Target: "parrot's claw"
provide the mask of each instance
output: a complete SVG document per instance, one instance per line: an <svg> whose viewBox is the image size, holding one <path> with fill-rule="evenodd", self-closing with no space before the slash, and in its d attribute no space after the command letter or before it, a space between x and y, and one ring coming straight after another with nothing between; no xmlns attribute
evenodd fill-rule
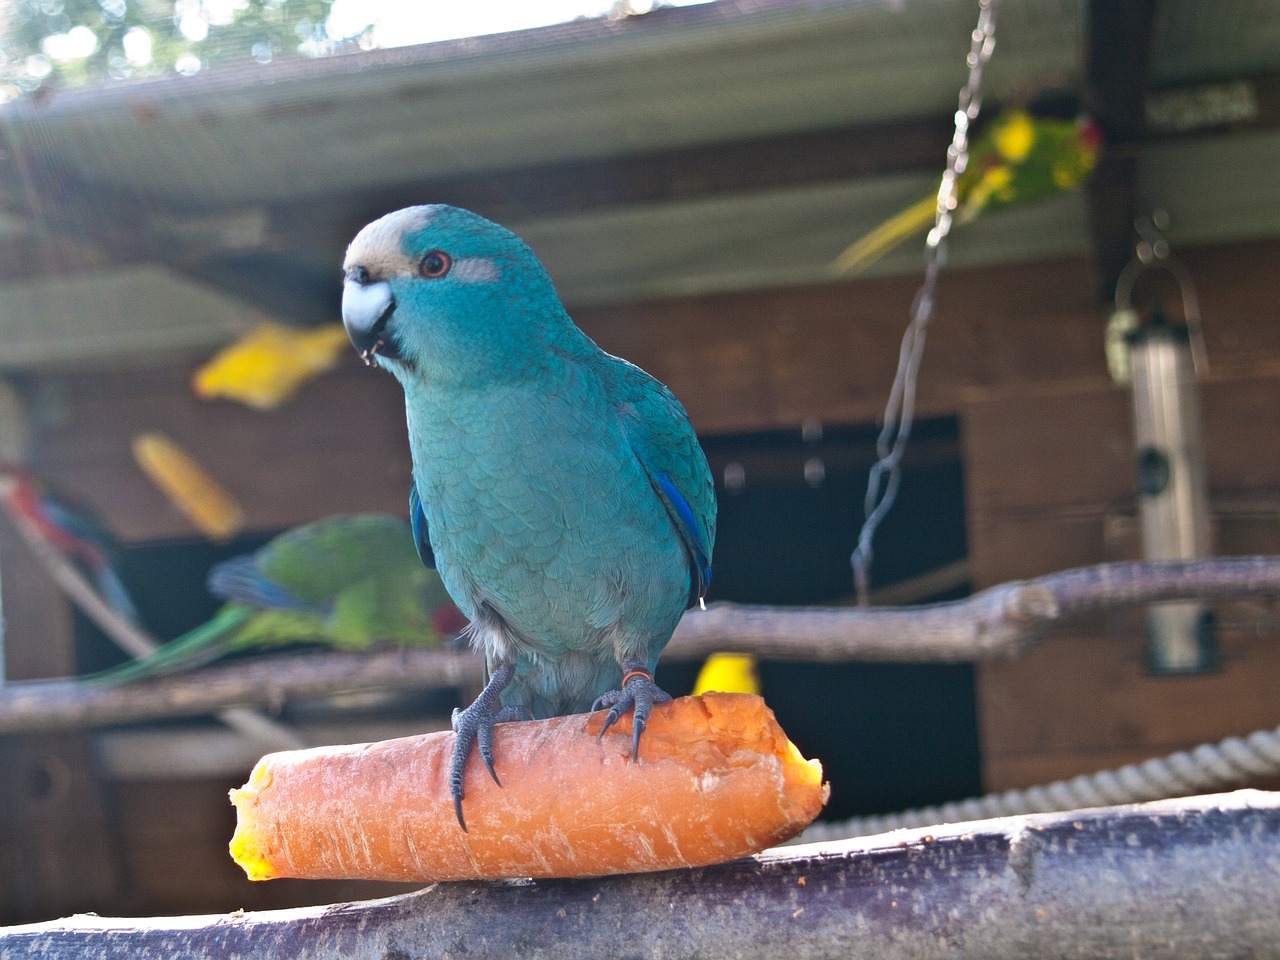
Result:
<svg viewBox="0 0 1280 960"><path fill-rule="evenodd" d="M465 709L454 708L450 724L456 736L449 776L450 788L458 821L463 831L467 831L461 804L465 796L464 777L466 765L473 746L477 746L483 763L496 784L501 785L494 766L493 747L493 730L494 724L522 718L523 712L521 707L506 707L496 709L500 694L514 674L514 666L505 663L495 669L484 689L472 704Z"/></svg>
<svg viewBox="0 0 1280 960"><path fill-rule="evenodd" d="M606 731L630 709L634 709L632 747L632 760L638 760L639 743L654 704L669 701L673 698L654 683L651 673L639 661L629 661L622 663L625 673L619 690L609 691L596 700L591 709L596 710L608 707L609 711L598 736L603 737Z"/></svg>

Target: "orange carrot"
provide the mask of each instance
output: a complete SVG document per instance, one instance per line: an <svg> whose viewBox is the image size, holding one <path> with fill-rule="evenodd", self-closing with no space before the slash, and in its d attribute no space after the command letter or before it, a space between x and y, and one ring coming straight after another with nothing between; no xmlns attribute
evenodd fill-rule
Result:
<svg viewBox="0 0 1280 960"><path fill-rule="evenodd" d="M752 854L798 834L817 816L828 794L819 762L804 760L759 697L741 694L706 694L656 706L640 743L640 762L632 762L629 716L598 738L604 712L502 724L495 727L495 765L503 786L493 783L476 756L468 767L465 805L468 833L457 824L446 778L454 734L445 732L355 746L327 747L271 754L259 761L246 785L230 792L239 820L229 848L251 880L285 877L418 881L514 877L579 877L707 865Z"/></svg>

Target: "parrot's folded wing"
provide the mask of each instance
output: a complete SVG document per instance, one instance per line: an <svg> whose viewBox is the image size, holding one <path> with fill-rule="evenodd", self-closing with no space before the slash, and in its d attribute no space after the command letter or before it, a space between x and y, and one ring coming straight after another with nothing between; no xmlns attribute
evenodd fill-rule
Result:
<svg viewBox="0 0 1280 960"><path fill-rule="evenodd" d="M302 601L284 587L264 576L258 565L254 556L240 556L216 564L209 572L207 584L210 593L222 599L236 601L260 609L313 609L314 605Z"/></svg>
<svg viewBox="0 0 1280 960"><path fill-rule="evenodd" d="M370 577L389 577L405 569L418 569L409 527L401 517L374 513L331 516L296 527L276 537L241 562L243 568L230 567L231 572L241 572L241 592L223 595L265 608L328 611L341 593L351 585Z"/></svg>
<svg viewBox="0 0 1280 960"><path fill-rule="evenodd" d="M671 516L694 562L696 600L704 597L711 580L711 558L715 535L715 504L714 483L684 410L674 395L660 382L639 368L620 358L604 355L600 361L602 379L618 412L630 445Z"/></svg>

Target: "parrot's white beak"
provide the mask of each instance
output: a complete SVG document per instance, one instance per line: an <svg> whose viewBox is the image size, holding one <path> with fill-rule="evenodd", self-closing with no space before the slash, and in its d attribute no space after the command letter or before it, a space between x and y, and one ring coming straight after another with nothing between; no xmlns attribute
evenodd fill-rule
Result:
<svg viewBox="0 0 1280 960"><path fill-rule="evenodd" d="M344 283L342 303L343 323L353 344L366 363L373 364L375 356L381 351L384 356L395 356L388 351L389 344L386 333L386 322L394 308L395 302L390 286L386 281L361 283L358 277L349 277Z"/></svg>

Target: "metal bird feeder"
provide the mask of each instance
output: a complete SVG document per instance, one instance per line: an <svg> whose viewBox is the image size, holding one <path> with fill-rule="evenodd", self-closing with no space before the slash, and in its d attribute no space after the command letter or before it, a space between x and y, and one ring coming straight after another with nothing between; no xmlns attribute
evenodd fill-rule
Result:
<svg viewBox="0 0 1280 960"><path fill-rule="evenodd" d="M1206 369L1196 290L1185 267L1171 255L1161 232L1166 221L1158 214L1137 226L1142 237L1135 255L1118 279L1115 301L1117 314L1133 325L1125 337L1128 350L1143 557L1149 560L1188 560L1212 555L1203 431L1196 376ZM1152 604L1147 611L1149 667L1155 674L1188 674L1213 670L1218 662L1212 611L1198 600ZM1170 324L1157 301L1148 323L1138 326L1131 302L1133 283L1148 269L1161 269L1173 275L1181 292L1185 324Z"/></svg>

